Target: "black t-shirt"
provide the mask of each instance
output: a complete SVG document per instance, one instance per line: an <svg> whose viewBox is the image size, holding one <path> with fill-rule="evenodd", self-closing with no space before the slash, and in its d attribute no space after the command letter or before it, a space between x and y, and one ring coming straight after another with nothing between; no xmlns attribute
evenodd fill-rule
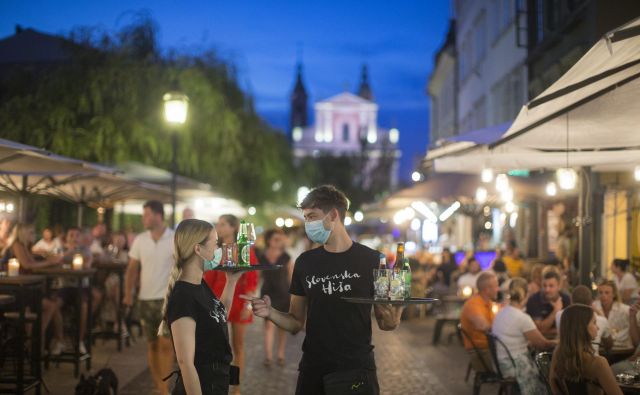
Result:
<svg viewBox="0 0 640 395"><path fill-rule="evenodd" d="M379 264L379 252L355 242L347 251L340 253L331 253L320 247L301 254L295 263L290 290L290 294L307 297L306 334L302 349L304 353L300 368L319 366L342 368L375 367L370 354L372 350L371 305L346 303L340 297L373 297L373 270Z"/></svg>
<svg viewBox="0 0 640 395"><path fill-rule="evenodd" d="M229 339L226 316L226 311L223 304L219 301L203 280L198 286L184 281L176 281L173 289L169 297L167 308L167 321L169 325L180 318L185 317L191 317L196 323L194 365L216 362L231 363L232 355Z"/></svg>
<svg viewBox="0 0 640 395"><path fill-rule="evenodd" d="M544 320L550 315L553 310L553 306L545 299L542 291L538 291L529 298L527 302L526 309L527 314L531 316L534 321L539 320ZM563 308L569 307L570 301L570 296L563 292L560 292L560 296L562 299L563 304ZM552 326L555 327L555 319Z"/></svg>

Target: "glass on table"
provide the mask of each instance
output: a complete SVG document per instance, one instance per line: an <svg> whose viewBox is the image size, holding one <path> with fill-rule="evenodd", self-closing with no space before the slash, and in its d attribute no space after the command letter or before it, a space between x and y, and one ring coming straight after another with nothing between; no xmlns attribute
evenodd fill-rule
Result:
<svg viewBox="0 0 640 395"><path fill-rule="evenodd" d="M389 290L391 269L373 269L374 285L374 299L379 300L389 300Z"/></svg>

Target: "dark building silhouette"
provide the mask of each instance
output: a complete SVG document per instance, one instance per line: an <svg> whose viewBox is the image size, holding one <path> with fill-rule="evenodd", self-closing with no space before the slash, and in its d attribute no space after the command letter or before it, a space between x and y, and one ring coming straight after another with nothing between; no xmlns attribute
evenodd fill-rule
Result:
<svg viewBox="0 0 640 395"><path fill-rule="evenodd" d="M517 19L521 25L526 19L526 44L528 52L529 100L534 98L556 81L584 55L603 35L640 15L640 1L634 0L557 0L551 1L527 0L525 8L517 11L527 17ZM520 36L519 41L525 41Z"/></svg>
<svg viewBox="0 0 640 395"><path fill-rule="evenodd" d="M362 66L361 79L360 86L358 92L358 96L370 101L374 101L373 98L373 94L368 79L368 72L366 64Z"/></svg>
<svg viewBox="0 0 640 395"><path fill-rule="evenodd" d="M297 127L302 128L308 126L308 114L307 107L308 97L302 77L302 64L298 62L297 69L297 75L295 85L290 97L291 108L290 113L290 123L289 134L288 136L291 142L292 131Z"/></svg>

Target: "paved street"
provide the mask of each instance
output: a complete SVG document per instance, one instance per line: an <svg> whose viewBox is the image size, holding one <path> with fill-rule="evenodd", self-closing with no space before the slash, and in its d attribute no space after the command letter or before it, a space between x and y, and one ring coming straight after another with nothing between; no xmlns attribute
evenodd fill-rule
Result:
<svg viewBox="0 0 640 395"><path fill-rule="evenodd" d="M450 327L443 334L441 344L435 347L431 345L434 319L426 319L403 322L401 328L393 332L384 332L374 329L374 343L376 347L376 357L382 394L388 395L401 394L471 394L471 386L463 381L468 361L465 352L454 336L449 344ZM243 378L242 395L286 395L294 393L297 371L297 364L301 353L300 349L304 333L289 337L286 354L287 360L284 367L274 365L268 368L261 365L264 360L261 323L257 320L247 332L247 373ZM152 394L153 390L148 370L144 370L135 379L124 385L120 395L135 395ZM487 386L483 388L482 394L495 393L495 387Z"/></svg>

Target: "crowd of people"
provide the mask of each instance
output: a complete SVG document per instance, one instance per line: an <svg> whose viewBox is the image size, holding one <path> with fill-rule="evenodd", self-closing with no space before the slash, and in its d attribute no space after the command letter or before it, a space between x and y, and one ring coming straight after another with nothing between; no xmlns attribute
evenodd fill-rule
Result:
<svg viewBox="0 0 640 395"><path fill-rule="evenodd" d="M172 384L164 379L178 363L180 375L174 385L189 393L224 394L231 384L233 394L240 394L239 382L244 370L244 339L247 326L257 316L264 320L264 366L285 365L286 333L306 330L296 394L329 393L336 383L357 373L373 394L379 393L371 335L372 312L381 330L393 330L398 326L403 308L383 305L355 305L337 302L336 294L367 296L371 293L372 269L378 265L379 253L352 240L343 224L349 200L333 186L315 188L302 203L308 247L302 255L289 250L288 235L280 228L263 231L256 256L260 265L280 265L280 270L231 274L213 269L222 263L222 246L236 241L241 221L233 215L223 215L213 224L187 216L174 230L165 225L163 204L154 200L144 203L142 221L145 231L137 235L119 231L110 233L103 223L90 228L46 228L37 242L35 226L0 219L0 264L16 258L24 275L41 268L69 265L80 255L83 267L90 268L101 262L119 262L127 266L123 285L114 273L97 274L91 289L65 277L53 279L42 301L42 338L49 354L55 356L69 347L65 339L65 324L71 320L67 308L81 299L80 323L80 353L87 353L83 341L87 327L115 330L115 311L123 306L127 317L137 314L145 336L149 369L158 392L167 395ZM526 262L513 242L503 251L499 249L490 265L485 269L471 252L458 263L450 250L444 249L438 258L417 253L412 262L414 296L456 294L465 300L459 318L472 368L479 372L492 370L494 365L489 345L496 344L496 361L503 375L515 378L522 394L544 393L548 387L554 393L582 393L585 388L610 394L621 393L613 374L630 370L640 354L640 307L637 281L629 269L629 260L615 259L611 266L612 278L599 281L595 298L592 288L571 285L570 267L564 259L553 265ZM546 384L534 361L537 351L553 351L549 376ZM93 325L87 325L89 291L93 300ZM118 288L125 287L122 301Z"/></svg>
<svg viewBox="0 0 640 395"><path fill-rule="evenodd" d="M474 258L469 256L459 265L452 261L452 254L447 250L443 251L441 264L433 277L434 285L441 285L440 292L449 291L463 295L462 288L472 286L474 295L465 300L460 316L461 329L464 335L464 345L469 354L471 367L479 373L495 373L489 345L490 340L495 338L497 363L503 376L515 378L522 394L546 393L548 388L555 394L591 393L622 394L614 375L633 370L634 363L640 356L640 321L637 280L628 270L629 260L615 259L611 265L612 278L601 280L591 288L583 285L572 286L566 272L567 265L528 264L516 254L513 246L503 254L499 253L486 271L479 270ZM535 363L536 353L553 352L549 376L545 377Z"/></svg>
<svg viewBox="0 0 640 395"><path fill-rule="evenodd" d="M86 355L86 331L89 326L94 332L117 331L116 312L122 306L125 311L121 324L124 329L123 336L128 336L126 316L139 320L148 346L148 363L156 386L161 393L168 393L169 383L162 380L173 368L175 362L174 345L167 324L158 330L162 322L174 312L165 305L168 280L183 270L177 263L182 255L174 231L165 225L163 203L149 200L143 207L142 224L145 230L139 234L121 231L109 231L102 222L91 228L71 227L63 231L60 226L42 229L40 237L37 241L35 225L15 222L8 218L0 219L0 268L6 270L9 260L16 258L20 265L20 274L29 274L40 268L70 267L75 256L82 255L83 268L95 268L99 262L120 263L126 266L123 301L120 300L120 281L117 273L98 271L90 288L80 287L76 280L62 277L50 279L47 292L42 299L42 342L45 354L54 357L73 349L67 328L78 325L80 329L79 352ZM234 287L229 291L231 302L223 297L228 278L223 272L208 270L201 277L208 288L226 307L231 330L230 362L242 369L244 365L244 333L253 316L248 301L241 299L240 295L258 296L259 289L273 296L275 308L289 310L289 288L293 267L292 257L287 252L290 246L288 236L280 228L265 230L257 256L261 264L283 265L284 270L269 272L259 278L257 272L250 272L233 279ZM239 228L239 218L229 214L220 216L215 226L215 245L235 242ZM275 329L272 323L264 320L265 365L270 366L273 361L273 341ZM282 367L285 362L286 332L277 328L277 363ZM79 322L74 322L70 310L79 296L82 300ZM92 293L93 325L87 326L88 310L88 292ZM234 393L239 394L239 387L234 387Z"/></svg>

